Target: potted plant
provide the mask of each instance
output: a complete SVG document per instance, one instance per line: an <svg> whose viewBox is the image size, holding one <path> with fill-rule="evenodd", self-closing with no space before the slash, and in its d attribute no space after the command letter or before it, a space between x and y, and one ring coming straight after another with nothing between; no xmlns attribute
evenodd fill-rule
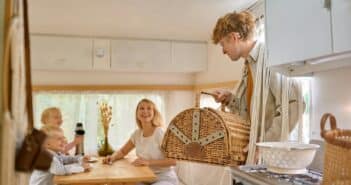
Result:
<svg viewBox="0 0 351 185"><path fill-rule="evenodd" d="M106 102L103 102L97 105L99 105L99 120L103 128L104 138L100 144L98 152L99 156L105 156L110 155L114 152L112 148L108 142L108 135L109 125L112 118L112 107L107 104Z"/></svg>

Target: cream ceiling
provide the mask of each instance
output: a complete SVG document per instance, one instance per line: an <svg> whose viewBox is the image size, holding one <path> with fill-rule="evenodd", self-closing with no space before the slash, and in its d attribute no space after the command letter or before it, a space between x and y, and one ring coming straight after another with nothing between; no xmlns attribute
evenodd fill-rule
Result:
<svg viewBox="0 0 351 185"><path fill-rule="evenodd" d="M29 0L30 29L31 33L39 33L77 35L101 37L145 38L150 39L189 40L204 41L208 41L217 18L231 11L244 9L254 3L257 0Z"/></svg>

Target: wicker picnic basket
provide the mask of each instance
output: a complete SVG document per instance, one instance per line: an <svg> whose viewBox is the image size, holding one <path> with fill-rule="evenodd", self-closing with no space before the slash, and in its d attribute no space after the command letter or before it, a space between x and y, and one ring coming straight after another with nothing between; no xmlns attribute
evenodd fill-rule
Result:
<svg viewBox="0 0 351 185"><path fill-rule="evenodd" d="M240 165L245 163L247 154L243 152L243 148L248 145L250 132L250 126L247 121L242 119L237 115L230 113L209 108L199 108L200 95L197 95L195 108L192 108L185 110L177 115L170 123L163 139L162 148L165 154L168 158L172 158L180 160L184 160L225 165Z"/></svg>
<svg viewBox="0 0 351 185"><path fill-rule="evenodd" d="M351 130L342 130L337 128L336 119L331 113L327 113L322 116L321 123L321 136L325 139L326 143L325 157L324 161L323 184L326 185L351 185ZM331 130L325 130L325 124L329 117Z"/></svg>

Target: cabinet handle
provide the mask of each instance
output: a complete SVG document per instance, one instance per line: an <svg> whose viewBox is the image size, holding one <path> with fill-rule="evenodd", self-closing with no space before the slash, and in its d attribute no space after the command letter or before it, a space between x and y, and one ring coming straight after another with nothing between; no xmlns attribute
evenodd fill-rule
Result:
<svg viewBox="0 0 351 185"><path fill-rule="evenodd" d="M324 0L324 8L328 9L329 11L331 8L331 0Z"/></svg>

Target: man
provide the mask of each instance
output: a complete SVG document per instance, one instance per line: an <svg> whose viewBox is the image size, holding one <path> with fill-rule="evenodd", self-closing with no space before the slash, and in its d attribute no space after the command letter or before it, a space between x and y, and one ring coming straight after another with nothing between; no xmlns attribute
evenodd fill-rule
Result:
<svg viewBox="0 0 351 185"><path fill-rule="evenodd" d="M214 97L216 101L225 105L234 113L236 113L253 124L257 124L257 129L251 129L251 135L255 132L257 142L260 135L264 134L264 141L277 141L281 140L282 120L282 76L278 74L270 74L265 65L266 61L264 44L255 37L255 19L251 13L245 11L238 13L229 13L218 19L212 35L212 39L215 44L219 43L223 51L232 61L236 61L242 58L246 61L243 71L242 78L234 94L228 91L220 90L214 91ZM294 82L289 90L289 132L295 127L299 117L298 112L298 102L300 94L296 84ZM260 133L260 128L263 122L262 115L264 116L264 133ZM246 146L246 151L250 148Z"/></svg>

